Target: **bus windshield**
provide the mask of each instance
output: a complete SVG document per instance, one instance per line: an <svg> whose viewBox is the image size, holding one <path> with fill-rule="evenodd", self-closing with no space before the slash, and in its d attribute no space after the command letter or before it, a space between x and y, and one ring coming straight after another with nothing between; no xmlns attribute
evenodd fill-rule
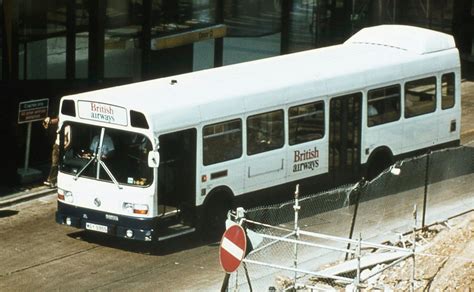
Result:
<svg viewBox="0 0 474 292"><path fill-rule="evenodd" d="M148 167L148 152L152 150L152 145L149 139L143 134L77 123L64 123L60 133L61 146L63 144L65 133L70 135L70 142L66 149L61 149L60 161L59 165L62 172L70 174L76 177L83 177L112 182L119 186L123 185L146 186L151 185L153 178L153 168Z"/></svg>

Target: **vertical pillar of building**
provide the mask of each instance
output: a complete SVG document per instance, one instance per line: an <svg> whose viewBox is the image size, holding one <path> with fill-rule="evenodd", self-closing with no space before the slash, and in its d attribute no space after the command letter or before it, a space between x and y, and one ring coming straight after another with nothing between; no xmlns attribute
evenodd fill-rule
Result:
<svg viewBox="0 0 474 292"><path fill-rule="evenodd" d="M18 78L19 70L18 47L18 12L17 8L18 2L15 0L4 0L2 5L3 21L2 25L3 65L3 79L9 81L5 88L0 88L0 96L2 99L2 105L0 108L0 129L3 139L8 142L3 144L3 151L8 154L8 159L3 159L0 169L0 186L12 186L18 183L17 170L18 163L17 159L18 139L17 122L18 94L14 92L15 85Z"/></svg>
<svg viewBox="0 0 474 292"><path fill-rule="evenodd" d="M281 32L280 53L281 55L290 53L290 19L290 15L292 7L292 0L282 0L281 3Z"/></svg>
<svg viewBox="0 0 474 292"><path fill-rule="evenodd" d="M145 80L149 78L151 70L151 38L152 16L152 0L143 0L143 6L142 4L143 14L142 32L141 39L141 62L142 62L141 66L142 70L141 75L141 79Z"/></svg>
<svg viewBox="0 0 474 292"><path fill-rule="evenodd" d="M104 77L105 32L106 12L106 1L89 1L89 40L89 48L88 71L89 81L93 84L101 83Z"/></svg>
<svg viewBox="0 0 474 292"><path fill-rule="evenodd" d="M76 62L76 0L67 0L66 13L66 78L69 80L75 80Z"/></svg>
<svg viewBox="0 0 474 292"><path fill-rule="evenodd" d="M474 23L473 16L471 15L473 0L455 0L453 4L452 32L456 42L457 47L462 55L471 55L472 45L472 41L474 29Z"/></svg>
<svg viewBox="0 0 474 292"><path fill-rule="evenodd" d="M214 67L219 67L223 65L223 58L224 42L224 38L222 37L220 38L215 39L214 44L215 48L214 49ZM216 24L223 24L224 22L224 0L216 0L216 17Z"/></svg>
<svg viewBox="0 0 474 292"><path fill-rule="evenodd" d="M19 75L19 59L18 55L19 50L18 39L18 5L17 1L13 0L4 0L2 9L3 15L3 46L4 56L3 61L4 65L3 78L9 80L17 80Z"/></svg>

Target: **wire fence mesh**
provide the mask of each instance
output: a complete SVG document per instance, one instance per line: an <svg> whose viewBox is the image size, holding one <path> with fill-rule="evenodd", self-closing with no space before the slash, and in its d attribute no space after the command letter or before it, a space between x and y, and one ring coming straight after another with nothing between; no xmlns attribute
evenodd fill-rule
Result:
<svg viewBox="0 0 474 292"><path fill-rule="evenodd" d="M354 240L361 238L364 242L383 243L408 249L412 248L414 239L412 231L418 229L415 247L422 246L433 232L428 226L445 221L451 217L474 209L473 183L474 175L474 145L469 145L446 149L399 161L370 182L361 181L353 185L345 185L326 192L298 198L298 212L295 212L295 199L285 203L246 210L244 224L247 229L260 234L261 243L248 254L240 268L231 275L228 289L234 291L281 291L300 287L319 289L338 289L354 284L354 279L365 281L361 285L373 287L408 290L414 285L418 287L431 285L429 278L416 268L418 263L425 266L430 260L442 263L448 258L439 251L426 252L426 248L419 248L416 253L414 269L412 260L401 261L392 267L386 268L390 261L369 265L358 276L355 270L321 276L328 267L344 263L375 251L380 252L380 248L361 246L362 250L357 253L358 244ZM462 267L473 267L473 258L465 257L460 262ZM314 237L312 233L323 234L329 237Z"/></svg>

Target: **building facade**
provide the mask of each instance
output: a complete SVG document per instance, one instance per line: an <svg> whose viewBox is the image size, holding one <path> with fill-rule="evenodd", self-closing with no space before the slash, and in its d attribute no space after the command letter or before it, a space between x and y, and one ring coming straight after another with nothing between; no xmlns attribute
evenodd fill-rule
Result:
<svg viewBox="0 0 474 292"><path fill-rule="evenodd" d="M51 147L55 134L45 131L39 122L32 122L30 140L27 125L18 123L19 104L28 100L47 99L49 103L48 114L53 115L57 113L59 100L63 95L100 88L145 80L300 51L339 43L365 26L389 23L416 25L453 34L464 60L471 61L474 30L474 10L472 0L426 0L414 1L392 0L102 0L0 0L0 44L0 96L2 103L0 109L7 159L1 168L0 185L21 183L18 173L28 159L29 166L45 170L49 164Z"/></svg>

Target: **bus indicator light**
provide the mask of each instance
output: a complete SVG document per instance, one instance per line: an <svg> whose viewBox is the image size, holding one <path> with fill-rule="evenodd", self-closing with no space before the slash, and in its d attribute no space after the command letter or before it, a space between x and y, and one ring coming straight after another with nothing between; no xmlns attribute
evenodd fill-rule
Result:
<svg viewBox="0 0 474 292"><path fill-rule="evenodd" d="M144 215L148 214L148 211L149 209L147 204L136 204L124 202L122 206L123 209L126 213L131 214L135 214Z"/></svg>
<svg viewBox="0 0 474 292"><path fill-rule="evenodd" d="M146 215L148 212L148 206L146 205L134 205L133 213L135 214Z"/></svg>

